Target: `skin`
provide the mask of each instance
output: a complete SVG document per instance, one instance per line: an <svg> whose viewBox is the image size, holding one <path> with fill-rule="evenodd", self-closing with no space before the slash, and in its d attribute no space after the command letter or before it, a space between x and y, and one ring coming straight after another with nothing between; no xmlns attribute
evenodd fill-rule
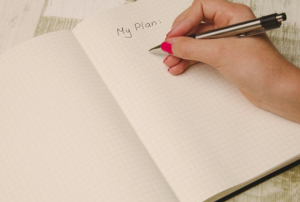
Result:
<svg viewBox="0 0 300 202"><path fill-rule="evenodd" d="M249 7L241 4L233 3L223 0L194 0L192 5L175 19L171 30L168 34L165 42L172 44L172 53L166 58L164 62L172 75L178 75L182 73L190 66L198 62L206 63L217 69L224 77L237 86L248 100L258 107L293 121L300 123L300 69L285 59L272 44L267 35L263 34L251 37L240 39L235 37L231 37L218 39L203 39L197 40L183 36L229 25L256 18Z"/></svg>

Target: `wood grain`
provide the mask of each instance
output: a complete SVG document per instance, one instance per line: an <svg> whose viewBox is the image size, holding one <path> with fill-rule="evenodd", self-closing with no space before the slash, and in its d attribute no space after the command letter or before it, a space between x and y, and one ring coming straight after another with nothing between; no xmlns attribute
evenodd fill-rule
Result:
<svg viewBox="0 0 300 202"><path fill-rule="evenodd" d="M76 27L76 25L82 21L84 19L80 18L72 18L56 17L46 16L45 13L46 10L50 0L45 0L44 8L36 30L34 35L36 36L55 31L60 30L71 30ZM138 0L123 0L123 4L128 4L134 2ZM106 10L105 6L101 7L99 7L99 12ZM120 0L112 0L116 2L115 5L119 4ZM93 11L86 10L86 12L88 12L92 13ZM74 14L70 14L76 16L75 12Z"/></svg>
<svg viewBox="0 0 300 202"><path fill-rule="evenodd" d="M253 11L257 17L263 16L268 14L286 12L288 19L280 29L275 30L268 32L269 37L279 51L292 63L299 67L300 65L300 16L299 11L300 5L300 1L296 0L279 0L275 1L269 0L264 0L260 1L254 0L229 0L236 3L242 3L248 5ZM276 202L300 202L300 165L295 167L265 182L260 184L253 188L227 201L229 202Z"/></svg>
<svg viewBox="0 0 300 202"><path fill-rule="evenodd" d="M258 17L274 13L279 13L286 12L288 18L286 22L284 22L281 28L268 32L268 34L271 40L277 48L288 60L294 64L299 67L300 65L300 56L299 58L300 50L300 13L299 15L300 1L298 0L276 0L278 1L266 0L261 1L253 0L229 0L236 3L242 3L248 5L253 11L257 17Z"/></svg>
<svg viewBox="0 0 300 202"><path fill-rule="evenodd" d="M35 30L41 14L44 3L44 1L38 0L21 0L17 1L5 0L0 0L0 54L9 49L19 44L32 38L34 35Z"/></svg>
<svg viewBox="0 0 300 202"><path fill-rule="evenodd" d="M300 202L300 165L299 165L269 180L256 186L233 198L227 201L230 202Z"/></svg>

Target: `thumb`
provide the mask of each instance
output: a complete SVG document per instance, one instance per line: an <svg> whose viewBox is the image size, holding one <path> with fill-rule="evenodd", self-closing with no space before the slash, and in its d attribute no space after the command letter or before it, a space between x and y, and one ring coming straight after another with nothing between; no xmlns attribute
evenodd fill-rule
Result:
<svg viewBox="0 0 300 202"><path fill-rule="evenodd" d="M224 39L195 39L187 37L173 37L168 39L161 44L161 49L166 52L180 58L187 60L197 61L208 64L215 67L219 66L221 58L220 55L224 55L227 51L226 52L228 41L224 41Z"/></svg>

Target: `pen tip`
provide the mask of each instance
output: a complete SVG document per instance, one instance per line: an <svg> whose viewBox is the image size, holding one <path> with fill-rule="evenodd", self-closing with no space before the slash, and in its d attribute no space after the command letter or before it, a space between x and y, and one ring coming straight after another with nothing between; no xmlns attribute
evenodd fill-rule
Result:
<svg viewBox="0 0 300 202"><path fill-rule="evenodd" d="M161 45L157 45L159 46L156 46L152 48L149 50L150 52L156 49L158 49L162 46Z"/></svg>

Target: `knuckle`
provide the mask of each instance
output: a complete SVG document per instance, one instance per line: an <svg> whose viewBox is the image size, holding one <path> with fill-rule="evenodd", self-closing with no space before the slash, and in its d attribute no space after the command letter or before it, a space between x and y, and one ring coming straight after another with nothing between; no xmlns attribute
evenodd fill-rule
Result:
<svg viewBox="0 0 300 202"><path fill-rule="evenodd" d="M185 20L185 22L186 26L189 30L194 28L195 26L196 28L196 25L194 21L194 18L192 16L188 16Z"/></svg>
<svg viewBox="0 0 300 202"><path fill-rule="evenodd" d="M250 15L253 15L253 13L252 9L248 6L244 4L238 4L237 7L238 12L244 15L248 15L246 16Z"/></svg>
<svg viewBox="0 0 300 202"><path fill-rule="evenodd" d="M252 13L252 11L250 7L244 4L239 4L239 10L242 10L240 11L245 12Z"/></svg>
<svg viewBox="0 0 300 202"><path fill-rule="evenodd" d="M241 10L251 12L252 11L250 7L244 4L239 4L239 6Z"/></svg>
<svg viewBox="0 0 300 202"><path fill-rule="evenodd" d="M194 0L194 2L193 3L197 5L198 5L204 2L204 0Z"/></svg>

